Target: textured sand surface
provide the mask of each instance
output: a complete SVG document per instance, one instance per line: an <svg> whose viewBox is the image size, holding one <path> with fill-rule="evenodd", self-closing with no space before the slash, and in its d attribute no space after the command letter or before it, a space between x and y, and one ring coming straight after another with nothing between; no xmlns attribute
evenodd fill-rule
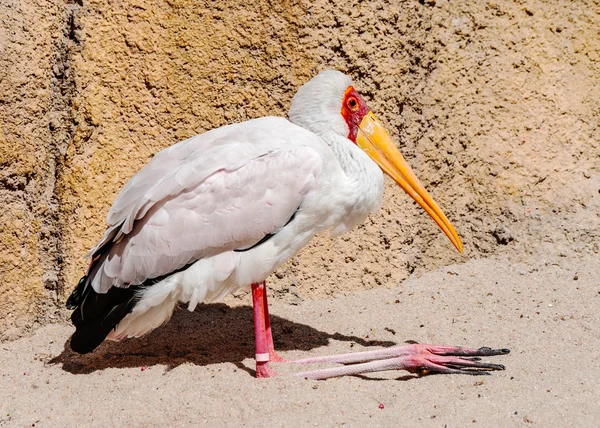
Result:
<svg viewBox="0 0 600 428"><path fill-rule="evenodd" d="M225 426L430 426L496 426L585 427L597 426L600 390L597 380L600 376L600 266L595 260L566 257L551 261L537 260L530 263L512 263L503 259L472 260L464 264L445 267L405 281L401 286L350 293L336 298L289 305L273 299L272 310L276 345L285 358L355 351L414 340L424 343L507 346L513 351L508 355L489 359L506 365L506 370L486 376L432 375L419 378L406 372L391 372L323 381L313 381L283 376L267 380L253 379L251 308L245 304L203 306L192 313L180 309L170 323L144 338L119 344L107 343L89 356L74 356L66 347L72 328L61 324L43 327L32 336L3 344L0 348L0 425L13 426ZM290 364L277 367L281 374L292 372Z"/></svg>

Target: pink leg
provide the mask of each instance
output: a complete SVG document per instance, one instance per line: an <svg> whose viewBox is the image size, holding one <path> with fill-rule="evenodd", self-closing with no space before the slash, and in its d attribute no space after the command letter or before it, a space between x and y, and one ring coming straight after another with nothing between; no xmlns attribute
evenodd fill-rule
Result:
<svg viewBox="0 0 600 428"><path fill-rule="evenodd" d="M310 358L292 361L299 364L326 363L346 364L345 366L295 373L296 376L315 379L321 379L389 370L406 370L413 373L426 374L430 372L452 374L488 375L492 370L504 370L504 365L480 362L478 357L499 355L509 353L509 349L493 349L485 347L476 349L450 346L437 346L422 344L415 344L406 346L396 346L379 350ZM280 362L285 360L275 353L271 330L265 282L252 284L252 293L254 313L256 356L256 377L261 378L272 377L278 374L270 367L269 362Z"/></svg>
<svg viewBox="0 0 600 428"><path fill-rule="evenodd" d="M264 290L263 296L264 314L266 330L266 339L270 360L272 362L283 362L286 360L280 356L275 352L272 335L270 319L269 311L268 307L267 296L266 284L267 283L263 282Z"/></svg>
<svg viewBox="0 0 600 428"><path fill-rule="evenodd" d="M254 318L255 340L256 377L261 378L272 377L278 374L271 369L269 363L270 359L269 344L265 314L266 304L266 297L265 282L252 284L252 294ZM272 337L270 341L272 345Z"/></svg>
<svg viewBox="0 0 600 428"><path fill-rule="evenodd" d="M406 370L413 373L426 374L431 372L453 374L487 375L491 370L504 370L504 365L480 362L478 357L499 355L509 353L509 349L502 349L480 348L476 349L447 346L437 346L421 344L416 344L405 346L397 346L380 350L311 358L293 361L300 364L322 363L327 362L333 363L350 364L346 366L297 373L296 376L315 379L321 379L389 370Z"/></svg>

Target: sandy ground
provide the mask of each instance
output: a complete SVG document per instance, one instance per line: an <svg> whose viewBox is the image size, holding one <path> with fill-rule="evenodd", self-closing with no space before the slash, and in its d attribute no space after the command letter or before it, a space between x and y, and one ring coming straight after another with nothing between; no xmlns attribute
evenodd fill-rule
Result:
<svg viewBox="0 0 600 428"><path fill-rule="evenodd" d="M276 346L287 359L399 344L408 340L427 343L475 346L510 347L510 355L489 358L506 365L506 370L489 376L432 375L421 377L404 372L390 372L316 382L284 375L296 369L291 364L277 365L281 377L265 380L254 379L252 321L248 299L230 299L225 303L199 307L193 314L180 309L169 323L146 337L121 343L104 343L93 355L77 356L67 349L71 326L56 324L40 328L33 336L1 344L0 426L167 426L171 425L246 426L363 426L367 423L376 426L598 426L600 364L600 264L595 259L578 256L516 264L502 258L474 260L413 277L392 289L374 289L326 300L304 301L294 306L273 298L272 309Z"/></svg>

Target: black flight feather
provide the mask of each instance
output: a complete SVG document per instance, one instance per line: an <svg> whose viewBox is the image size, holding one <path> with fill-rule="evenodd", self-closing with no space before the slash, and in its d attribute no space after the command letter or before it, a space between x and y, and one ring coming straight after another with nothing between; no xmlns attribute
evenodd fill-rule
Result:
<svg viewBox="0 0 600 428"><path fill-rule="evenodd" d="M138 286L126 288L111 287L107 293L99 294L90 285L79 298L81 302L72 313L71 318L76 330L71 339L70 345L73 351L83 354L93 351L134 307L137 302L136 293L143 287ZM76 288L73 294L78 293ZM76 296L73 300L78 300Z"/></svg>
<svg viewBox="0 0 600 428"><path fill-rule="evenodd" d="M87 275L83 276L66 302L67 308L73 310L71 318L76 330L71 339L70 345L73 351L82 354L89 353L99 346L113 329L117 326L122 319L130 313L138 302L139 296L144 289L151 286L176 273L185 270L196 261L190 263L165 275L149 279L139 285L130 286L125 288L112 287L105 293L97 293L90 284L89 274L94 273L94 269L98 263L102 263L108 254L113 243L109 241L94 253ZM248 251L264 243L274 236L277 232L266 235L255 244L247 248L233 250L237 252ZM295 211L287 222L284 227L294 220L297 210Z"/></svg>

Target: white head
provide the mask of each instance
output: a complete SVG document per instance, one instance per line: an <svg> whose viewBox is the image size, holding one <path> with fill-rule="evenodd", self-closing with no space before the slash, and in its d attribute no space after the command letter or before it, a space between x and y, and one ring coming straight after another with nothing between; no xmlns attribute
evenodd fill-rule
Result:
<svg viewBox="0 0 600 428"><path fill-rule="evenodd" d="M289 112L289 118L291 122L304 128L310 130L318 135L323 135L323 132L329 132L333 131L342 136L346 137L349 133L348 125L340 113L346 90L353 85L352 79L346 75L336 70L324 70L300 88L292 100Z"/></svg>
<svg viewBox="0 0 600 428"><path fill-rule="evenodd" d="M327 70L320 73L300 88L292 100L289 115L291 122L314 133L330 144L343 138L347 144L354 144L360 148L408 193L417 202L422 206L440 227L458 250L462 252L462 244L456 232L445 216L419 181L400 153L382 124L377 120L365 102L353 86L352 79L339 71ZM334 139L330 138L332 133L337 134Z"/></svg>

